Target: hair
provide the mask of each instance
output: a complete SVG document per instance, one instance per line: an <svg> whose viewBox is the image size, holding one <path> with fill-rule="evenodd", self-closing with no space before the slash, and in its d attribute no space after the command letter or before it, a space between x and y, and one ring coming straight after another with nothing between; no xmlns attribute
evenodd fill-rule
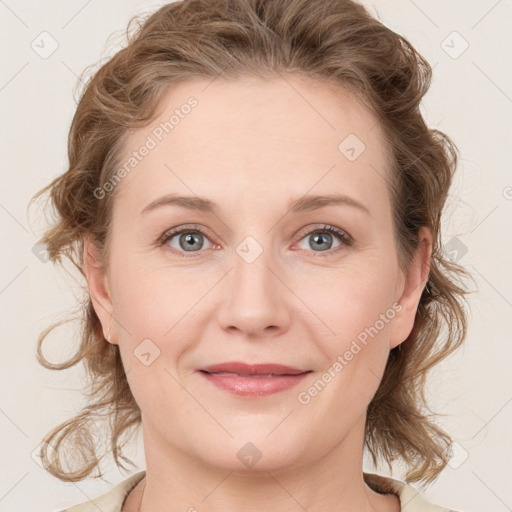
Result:
<svg viewBox="0 0 512 512"><path fill-rule="evenodd" d="M165 5L149 16L132 18L126 32L127 45L95 71L86 83L71 124L68 141L69 167L30 200L48 193L57 218L41 238L54 265L67 257L85 277L83 266L84 241L90 237L98 251L101 269L107 266L109 228L113 205L113 193L98 200L94 192L114 176L123 142L132 128L147 126L154 117L163 93L178 82L219 77L228 80L252 76L272 78L288 72L317 79L353 93L377 115L390 148L389 185L398 258L402 269L406 270L418 245L418 231L423 226L430 228L433 239L429 276L419 302L412 331L405 341L390 351L382 380L366 412L365 443L374 464L383 459L390 468L395 459L406 463L406 481L427 484L436 479L447 463L446 453L453 439L438 425L425 397L426 373L461 345L467 332L467 315L464 308L466 290L460 278L470 276L464 268L444 256L441 239L441 216L457 165L458 148L446 134L428 127L418 107L430 85L432 69L406 38L390 30L358 3L350 0L182 0ZM77 481L90 476L101 476L101 462L108 453L123 470L130 461L122 451L141 423L140 411L127 382L118 346L106 342L86 286L77 317L81 319L80 342L72 357L61 363L51 363L43 356L42 341L62 320L42 331L37 344L37 358L47 369L62 370L83 362L89 378L88 403L79 414L49 431L42 444L41 456L49 473L65 481ZM106 446L101 450L96 438L100 423L107 426Z"/></svg>

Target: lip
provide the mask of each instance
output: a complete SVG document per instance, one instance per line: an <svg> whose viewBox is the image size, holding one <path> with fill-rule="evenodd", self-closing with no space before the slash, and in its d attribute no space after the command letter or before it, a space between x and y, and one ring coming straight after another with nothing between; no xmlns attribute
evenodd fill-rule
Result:
<svg viewBox="0 0 512 512"><path fill-rule="evenodd" d="M290 388L298 384L312 370L303 370L288 366L277 364L263 364L251 365L240 362L227 362L202 368L199 371L208 381L220 388L240 396L253 397L258 397L267 396Z"/></svg>
<svg viewBox="0 0 512 512"><path fill-rule="evenodd" d="M236 361L234 362L226 362L201 368L200 370L210 373L230 373L237 374L241 376L270 375L297 375L309 371L278 364L257 364L253 365Z"/></svg>

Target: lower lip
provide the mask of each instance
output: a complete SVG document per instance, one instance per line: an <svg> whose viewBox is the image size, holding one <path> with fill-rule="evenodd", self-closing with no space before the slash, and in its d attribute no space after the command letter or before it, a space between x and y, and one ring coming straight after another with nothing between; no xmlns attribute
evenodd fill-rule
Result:
<svg viewBox="0 0 512 512"><path fill-rule="evenodd" d="M219 388L229 391L239 396L253 396L257 397L266 396L291 388L298 384L309 372L296 375L277 375L272 377L258 376L236 376L211 374L201 371L200 373L208 380Z"/></svg>

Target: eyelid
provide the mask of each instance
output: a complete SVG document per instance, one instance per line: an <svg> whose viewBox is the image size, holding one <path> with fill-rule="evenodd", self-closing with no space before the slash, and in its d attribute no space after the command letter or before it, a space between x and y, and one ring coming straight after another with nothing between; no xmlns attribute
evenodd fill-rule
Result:
<svg viewBox="0 0 512 512"><path fill-rule="evenodd" d="M338 238L340 243L338 247L333 248L323 251L316 251L305 249L299 249L300 253L306 252L313 257L328 258L337 256L342 251L344 251L354 245L355 241L349 233L342 229L332 225L324 223L315 227L308 226L299 232L299 238L297 243L306 237L311 235L316 232L326 232Z"/></svg>
<svg viewBox="0 0 512 512"><path fill-rule="evenodd" d="M306 236L311 234L314 232L319 232L326 231L330 233L333 233L338 236L346 243L353 243L354 240L350 234L346 231L342 229L332 225L324 223L319 223L321 224L316 224L312 227L309 225L298 232L298 236L300 236L299 241Z"/></svg>
<svg viewBox="0 0 512 512"><path fill-rule="evenodd" d="M168 239L182 233L183 232L187 232L191 231L197 232L210 239L211 238L209 234L207 229L199 225L195 224L183 224L185 225L178 226L170 229L166 231L158 238L158 242L162 244L162 245L168 241Z"/></svg>
<svg viewBox="0 0 512 512"><path fill-rule="evenodd" d="M185 224L165 231L158 239L157 242L158 247L165 247L168 241L184 232L195 232L200 234L209 240L212 245L219 245L212 241L207 229L195 224ZM197 251L180 251L167 245L166 249L174 254L176 254L180 257L184 258L197 257L206 252L205 250Z"/></svg>

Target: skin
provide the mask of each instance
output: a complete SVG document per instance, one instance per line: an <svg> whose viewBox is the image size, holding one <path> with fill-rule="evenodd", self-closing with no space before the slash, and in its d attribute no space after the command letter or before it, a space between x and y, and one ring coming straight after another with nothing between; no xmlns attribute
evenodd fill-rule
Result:
<svg viewBox="0 0 512 512"><path fill-rule="evenodd" d="M113 317L111 343L118 343L131 389L141 410L147 472L141 510L230 512L235 510L266 511L399 511L398 496L373 492L363 481L362 462L366 409L379 385L390 349L405 341L414 324L415 313L428 276L432 234L424 227L419 233L420 245L406 275L400 270L393 233L390 197L383 177L388 171L388 158L381 128L373 114L346 91L309 78L290 75L285 78L201 81L183 83L166 92L154 122L129 134L123 158L142 145L151 131L194 95L199 104L118 184L111 227L111 249L106 273L100 272L93 244L85 243L85 269L93 304L106 333ZM279 363L313 371L295 387L263 398L241 398L214 386L197 371L201 366L235 360L257 363ZM299 403L296 395L312 386L365 328L371 326L396 303L403 307L307 406ZM288 202L308 194L326 195L334 193L346 194L365 205L369 214L347 205L331 205L311 212L289 213ZM215 214L193 211L171 204L142 215L145 205L168 193L206 197L218 205ZM180 246L180 234L159 247L156 240L169 229L189 223L201 228L204 235L190 252ZM367 149L351 163L337 148L346 135L355 133ZM247 236L252 236L264 250L254 262L248 264L235 250ZM355 240L351 246L328 234L321 251L313 237L327 224L345 231ZM146 337L160 349L160 355L147 367L133 353ZM252 468L242 464L236 453L249 441L263 454ZM123 511L138 511L142 481L126 500Z"/></svg>

